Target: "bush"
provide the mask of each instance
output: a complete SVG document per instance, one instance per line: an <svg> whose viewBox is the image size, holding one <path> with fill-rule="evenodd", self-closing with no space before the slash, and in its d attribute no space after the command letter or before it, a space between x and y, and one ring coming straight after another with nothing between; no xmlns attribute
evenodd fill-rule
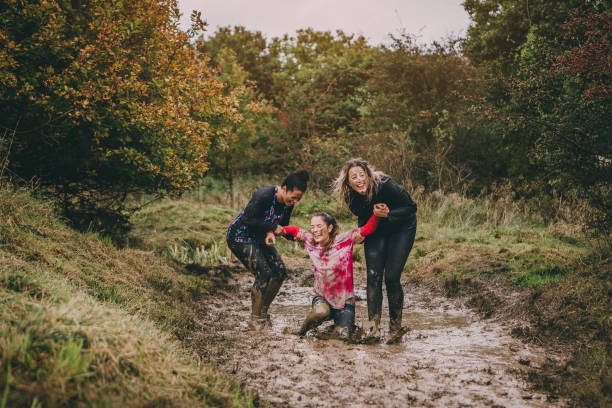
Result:
<svg viewBox="0 0 612 408"><path fill-rule="evenodd" d="M128 193L140 191L167 194L180 193L191 187L207 170L206 156L212 131L211 124L229 116L229 103L221 94L221 84L214 78L205 58L199 58L189 46L189 36L178 29L178 9L174 0L145 0L108 2L102 0L62 2L52 1L42 2L9 0L0 9L0 114L4 128L15 129L16 137L11 154L10 170L25 179L37 178L46 191L58 199L64 211L78 226L105 230L109 224L125 224L124 202Z"/></svg>

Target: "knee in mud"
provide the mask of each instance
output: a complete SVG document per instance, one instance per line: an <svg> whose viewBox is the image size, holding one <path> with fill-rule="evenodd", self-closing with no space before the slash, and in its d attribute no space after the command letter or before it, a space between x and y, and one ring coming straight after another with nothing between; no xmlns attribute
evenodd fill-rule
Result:
<svg viewBox="0 0 612 408"><path fill-rule="evenodd" d="M323 319L329 316L330 314L330 309L328 305L324 302L317 302L313 307L312 312L315 318L319 319Z"/></svg>

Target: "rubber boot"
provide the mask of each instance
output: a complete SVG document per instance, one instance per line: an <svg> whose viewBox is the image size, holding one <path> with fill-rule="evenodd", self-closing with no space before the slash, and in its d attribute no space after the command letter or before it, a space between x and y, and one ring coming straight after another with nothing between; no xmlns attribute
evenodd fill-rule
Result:
<svg viewBox="0 0 612 408"><path fill-rule="evenodd" d="M258 330L262 328L263 322L266 319L262 315L263 298L264 296L262 292L257 288L254 285L251 289L251 295L252 305L250 321L248 326L249 330Z"/></svg>
<svg viewBox="0 0 612 408"><path fill-rule="evenodd" d="M271 324L270 319L268 312L270 306L272 302L278 293L283 282L283 280L276 277L272 277L269 281L266 289L263 296L261 312L261 316L267 320L267 324L269 325Z"/></svg>
<svg viewBox="0 0 612 408"><path fill-rule="evenodd" d="M375 315L372 319L365 323L363 329L365 336L364 341L366 344L371 343L375 343L380 341L380 325L381 315Z"/></svg>
<svg viewBox="0 0 612 408"><path fill-rule="evenodd" d="M400 309L393 311L390 310L389 338L387 341L387 344L395 344L401 342L403 335L409 331L409 327L402 327L402 309Z"/></svg>

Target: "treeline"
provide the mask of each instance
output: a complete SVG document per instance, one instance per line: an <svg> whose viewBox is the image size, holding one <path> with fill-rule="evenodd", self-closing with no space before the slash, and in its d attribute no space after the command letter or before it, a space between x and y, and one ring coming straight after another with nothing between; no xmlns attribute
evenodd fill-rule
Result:
<svg viewBox="0 0 612 408"><path fill-rule="evenodd" d="M205 172L227 180L231 191L238 174L280 174L297 167L309 168L317 185L327 186L347 157L362 156L406 185L476 194L499 184L509 185L520 198L546 197L587 199L593 209L592 225L605 234L610 232L609 206L612 147L610 112L611 86L611 10L605 1L569 1L467 0L463 3L473 22L465 37L422 46L408 34L394 36L389 46L372 46L361 36L299 29L296 34L270 39L241 27L228 27L197 37L197 28L204 28L198 15L191 16L195 26L188 34L179 31L176 1L116 1L26 2L13 0L0 5L0 83L3 157L7 174L35 181L58 198L65 212L88 228L128 222L124 199L132 192L179 194L199 183Z"/></svg>

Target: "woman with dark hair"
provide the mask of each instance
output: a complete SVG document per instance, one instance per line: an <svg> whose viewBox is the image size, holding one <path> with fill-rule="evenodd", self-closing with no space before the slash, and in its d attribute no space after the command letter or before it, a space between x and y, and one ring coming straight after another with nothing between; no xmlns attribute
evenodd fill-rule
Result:
<svg viewBox="0 0 612 408"><path fill-rule="evenodd" d="M313 264L314 280L314 295L310 311L298 332L299 335L304 335L311 329L315 328L326 320L333 319L335 326L334 330L335 334L341 337L348 337L353 331L355 316L355 300L353 286L353 250L356 239L360 239L372 233L377 228L378 218L372 215L366 224L359 229L354 229L340 234L338 225L333 216L325 212L316 212L311 219L310 232L294 226L288 226L284 227L285 232L299 241L303 242Z"/></svg>
<svg viewBox="0 0 612 408"><path fill-rule="evenodd" d="M404 297L403 290L400 282L401 274L413 245L416 232L416 204L404 188L383 173L375 170L371 165L360 157L347 162L334 182L334 190L340 200L348 205L352 213L358 217L358 225L363 227L372 213L381 219L376 232L366 238L364 248L367 270L367 286L368 322L365 328L367 334L373 337L379 337L382 306L382 286L383 276L386 285L390 319L389 329L390 333L388 343L399 342L407 329L402 326L402 312Z"/></svg>
<svg viewBox="0 0 612 408"><path fill-rule="evenodd" d="M276 235L284 234L283 226L288 225L293 207L302 197L307 188L307 184L309 177L307 171L303 170L289 175L280 186L272 186L264 187L256 191L249 202L231 224L228 229L226 239L229 248L232 252L255 276L255 281L251 291L252 308L249 329L259 329L269 322L268 311L270 305L277 294L286 275L286 268L278 252L274 247Z"/></svg>

